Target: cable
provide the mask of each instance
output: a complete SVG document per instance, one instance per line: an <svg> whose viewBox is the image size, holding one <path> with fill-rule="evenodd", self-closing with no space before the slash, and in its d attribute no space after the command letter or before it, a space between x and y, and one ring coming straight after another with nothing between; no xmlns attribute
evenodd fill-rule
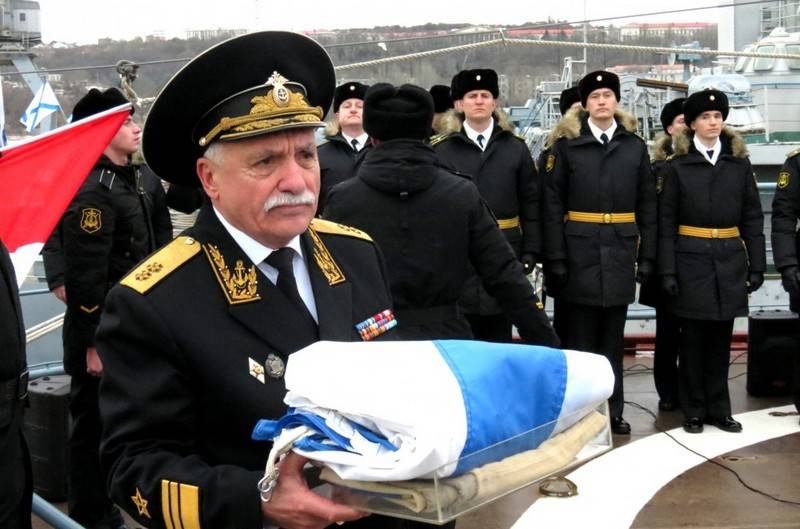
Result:
<svg viewBox="0 0 800 529"><path fill-rule="evenodd" d="M685 445L668 432L659 427L658 423L658 419L655 413L649 409L635 402L625 400L625 404L638 408L650 415L654 420L654 426L657 431L664 434L681 447L703 459L728 471L733 474L742 485L747 489L777 502L800 506L800 502L796 501L782 499L754 487L746 483L736 471L729 467L711 459L704 455Z"/></svg>

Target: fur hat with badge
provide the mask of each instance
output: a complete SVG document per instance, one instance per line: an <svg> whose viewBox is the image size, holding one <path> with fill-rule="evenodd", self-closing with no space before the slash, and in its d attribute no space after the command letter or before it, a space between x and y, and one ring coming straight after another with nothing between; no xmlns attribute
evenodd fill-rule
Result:
<svg viewBox="0 0 800 529"><path fill-rule="evenodd" d="M365 98L363 121L364 130L372 137L382 141L387 141L395 139L426 139L430 134L434 110L433 98L427 91L420 87L408 84L397 87L387 83L379 83L370 87Z"/></svg>
<svg viewBox="0 0 800 529"><path fill-rule="evenodd" d="M614 73L602 70L598 70L585 75L579 82L580 99L583 106L586 107L589 96L593 91L603 88L607 88L613 91L619 103L621 97L619 77Z"/></svg>
<svg viewBox="0 0 800 529"><path fill-rule="evenodd" d="M338 112L340 107L343 102L349 99L359 99L363 101L369 86L358 82L349 82L336 87L334 92L333 111Z"/></svg>
<svg viewBox="0 0 800 529"><path fill-rule="evenodd" d="M490 92L495 99L499 96L498 74L492 69L474 69L472 70L463 70L454 76L451 82L451 96L453 101L463 99L464 95L469 92L475 90L486 90Z"/></svg>
<svg viewBox="0 0 800 529"><path fill-rule="evenodd" d="M93 88L76 103L72 113L72 123L85 118L113 108L130 102L122 93L119 89L112 87L103 91ZM135 110L132 106L130 113L133 114Z"/></svg>
<svg viewBox="0 0 800 529"><path fill-rule="evenodd" d="M429 90L434 102L434 109L435 113L441 113L453 108L453 102L450 93L450 87L443 85L433 85Z"/></svg>
<svg viewBox="0 0 800 529"><path fill-rule="evenodd" d="M660 115L660 119L665 133L670 134L667 130L672 124L676 117L684 113L683 106L687 98L677 98L664 105L664 106Z"/></svg>
<svg viewBox="0 0 800 529"><path fill-rule="evenodd" d="M729 105L727 96L722 92L713 88L708 88L691 94L686 100L683 105L683 109L685 124L689 125L699 116L703 113L709 111L720 111L722 115L723 121L727 118L729 111Z"/></svg>
<svg viewBox="0 0 800 529"><path fill-rule="evenodd" d="M559 102L559 109L562 116L563 116L567 113L574 103L581 101L580 92L578 86L573 86L562 91L560 95Z"/></svg>

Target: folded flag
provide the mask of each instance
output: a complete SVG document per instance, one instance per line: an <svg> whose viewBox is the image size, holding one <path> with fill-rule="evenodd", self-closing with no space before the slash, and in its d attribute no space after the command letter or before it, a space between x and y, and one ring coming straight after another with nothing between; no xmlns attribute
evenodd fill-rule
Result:
<svg viewBox="0 0 800 529"><path fill-rule="evenodd" d="M344 343L340 342L318 342L290 355L285 376L289 413L279 420L260 420L253 432L254 440L274 439L276 444L297 436L301 428L309 432L293 443L295 452L329 466L343 480L390 481L458 475L483 465L538 446L542 442L572 425L611 396L614 377L608 361L600 355L537 346L450 340L433 341Z"/></svg>

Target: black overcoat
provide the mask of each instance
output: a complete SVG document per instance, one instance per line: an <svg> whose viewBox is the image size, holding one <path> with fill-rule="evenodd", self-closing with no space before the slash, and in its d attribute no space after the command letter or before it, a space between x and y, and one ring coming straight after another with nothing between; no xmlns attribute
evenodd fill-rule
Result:
<svg viewBox="0 0 800 529"><path fill-rule="evenodd" d="M774 264L779 271L790 266L798 266L797 247L799 242L797 224L800 213L800 155L800 148L789 154L780 171L772 204L771 231L772 248ZM800 299L791 295L790 300L791 311L800 312Z"/></svg>

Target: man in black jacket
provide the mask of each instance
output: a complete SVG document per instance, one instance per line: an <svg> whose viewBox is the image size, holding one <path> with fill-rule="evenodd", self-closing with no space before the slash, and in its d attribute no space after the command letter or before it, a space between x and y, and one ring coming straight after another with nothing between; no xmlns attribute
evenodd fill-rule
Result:
<svg viewBox="0 0 800 529"><path fill-rule="evenodd" d="M656 331L653 373L656 389L659 396L658 409L664 411L673 411L679 406L678 387L678 357L680 328L677 317L670 312L660 308L663 294L658 281L650 281L640 286L639 303L653 307L656 311ZM657 136L654 143L654 150L651 166L658 194L663 187L663 177L662 172L668 160L673 154L673 140L687 128L684 122L683 105L685 98L676 98L665 105L660 115L664 133Z"/></svg>
<svg viewBox="0 0 800 529"><path fill-rule="evenodd" d="M526 274L532 271L541 250L541 227L539 223L538 178L531 154L524 141L515 135L505 116L497 110L498 84L496 71L490 69L462 70L451 81L451 94L456 110L445 124L445 135L436 138L432 143L436 152L447 166L470 176L497 219L497 223L522 264ZM511 323L495 299L486 293L474 272L464 289L460 303L477 339L499 342L511 341Z"/></svg>
<svg viewBox="0 0 800 529"><path fill-rule="evenodd" d="M435 152L425 142L433 112L433 98L422 88L410 84L397 87L383 83L370 87L365 100L365 127L376 145L365 157L354 178L331 189L323 218L348 224L370 233L386 257L388 272L401 339L472 338L468 324L458 309L457 301L469 276L468 262L472 264L487 291L495 298L528 343L557 346L558 341L522 268L478 191L470 181L441 167Z"/></svg>
<svg viewBox="0 0 800 529"><path fill-rule="evenodd" d="M95 348L95 333L108 290L140 260L156 249L157 243L151 210L153 203L137 168L129 164L129 157L138 149L141 130L133 120L132 113L111 141L66 210L60 223L64 263L64 281L67 309L63 328L64 362L65 371L71 375L70 408L73 424L69 442L69 466L68 501L69 515L87 528L114 529L123 525L122 517L109 498L99 463L100 423L97 396L102 366ZM75 105L72 119L77 120L128 102L121 92L114 87L102 92L93 88Z"/></svg>
<svg viewBox="0 0 800 529"><path fill-rule="evenodd" d="M32 480L30 460L27 445L22 432L24 406L28 380L26 359L25 334L15 274L6 246L0 240L0 465L3 475L0 481L0 527L7 529L31 529Z"/></svg>
<svg viewBox="0 0 800 529"><path fill-rule="evenodd" d="M757 185L745 144L738 134L723 125L729 109L727 97L721 91L708 89L692 94L683 104L685 120L689 128L674 140L675 155L663 170L663 189L659 197L659 239L658 266L666 296L663 307L678 317L681 330L679 351L680 401L685 420L682 427L689 433L701 433L706 421L725 431L740 432L743 426L732 418L728 382L731 337L735 317L748 316L748 294L761 287L766 263L763 217Z"/></svg>
<svg viewBox="0 0 800 529"><path fill-rule="evenodd" d="M364 149L371 146L368 135L363 129L363 113L364 99L368 86L357 82L350 82L338 86L335 91L333 104L334 116L326 128L325 142L318 147L318 154L320 162L321 182L319 205L319 211L323 210L328 190L335 185L353 177L359 160Z"/></svg>
<svg viewBox="0 0 800 529"><path fill-rule="evenodd" d="M558 138L546 160L544 170L545 192L544 216L545 252L548 292L559 303L567 304L562 313L569 317L562 340L568 348L599 353L608 358L615 373L615 387L610 401L611 427L616 434L629 434L630 426L622 417L624 402L622 371L625 324L628 304L634 300L637 260L639 280L647 281L654 271L656 243L656 195L647 149L642 139L635 134L635 119L618 111L619 79L613 72L597 71L586 75L579 83L583 109L570 110L556 128L554 136Z"/></svg>

